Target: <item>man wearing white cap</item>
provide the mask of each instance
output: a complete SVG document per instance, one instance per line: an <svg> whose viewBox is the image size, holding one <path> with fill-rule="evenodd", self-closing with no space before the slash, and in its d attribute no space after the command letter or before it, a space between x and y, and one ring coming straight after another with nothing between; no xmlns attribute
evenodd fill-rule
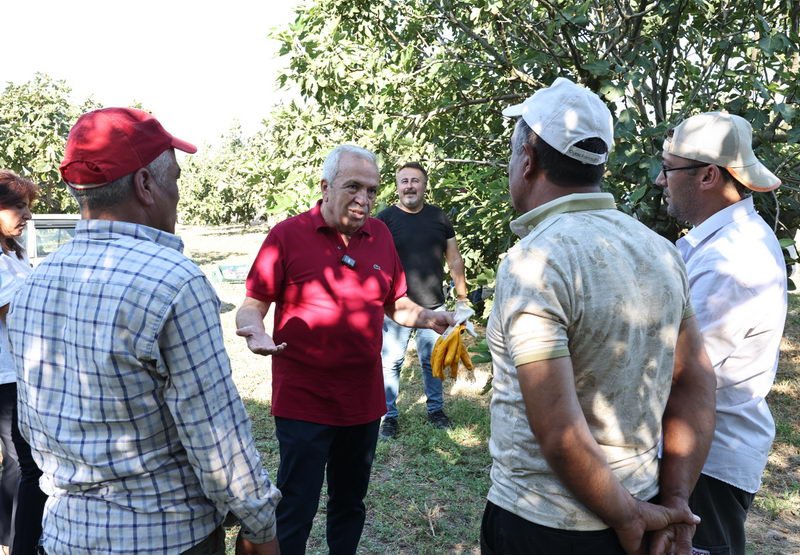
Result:
<svg viewBox="0 0 800 555"><path fill-rule="evenodd" d="M640 553L651 542L656 552L690 553L690 536L698 519L688 509L688 498L704 460L713 428L713 375L691 307L685 268L674 246L617 209L611 194L599 192L604 166L613 143L612 117L606 105L592 92L561 77L522 103L503 111L506 116L519 116L511 141L509 189L513 206L522 215L510 225L521 241L510 249L498 268L494 307L486 331L494 366L490 449L493 459L490 490L480 533L483 554ZM659 465L658 449L663 434L663 459Z"/></svg>
<svg viewBox="0 0 800 555"><path fill-rule="evenodd" d="M716 427L709 455L689 505L703 519L694 538L695 552L745 554L744 521L755 493L759 488L774 434L774 423L765 399L774 381L787 306L786 273L781 249L773 232L755 210L750 191L767 192L779 187L782 182L757 159L751 147L752 128L742 117L722 112L712 112L692 116L670 131L663 145L662 170L656 183L663 187L669 214L695 226L676 244L687 266L692 302L716 376Z"/></svg>

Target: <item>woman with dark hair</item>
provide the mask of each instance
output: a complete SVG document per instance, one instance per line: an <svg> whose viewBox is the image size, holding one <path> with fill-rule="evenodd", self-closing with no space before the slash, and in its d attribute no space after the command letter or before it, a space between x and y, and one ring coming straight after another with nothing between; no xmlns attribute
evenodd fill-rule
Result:
<svg viewBox="0 0 800 555"><path fill-rule="evenodd" d="M0 446L2 450L2 476L0 480L0 541L6 554L13 541L13 552L18 555L35 553L41 531L41 518L45 497L38 488L38 480L41 474L32 459L29 446L21 436L17 424L16 398L16 372L8 341L6 318L13 296L31 270L25 249L18 241L31 215L30 207L38 192L34 183L8 170L0 170L0 287ZM27 544L26 548L17 548L21 544Z"/></svg>

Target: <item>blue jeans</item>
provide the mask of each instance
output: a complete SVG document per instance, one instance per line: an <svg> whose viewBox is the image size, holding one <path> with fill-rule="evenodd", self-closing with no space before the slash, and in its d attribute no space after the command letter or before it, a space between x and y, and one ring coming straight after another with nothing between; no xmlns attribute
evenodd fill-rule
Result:
<svg viewBox="0 0 800 555"><path fill-rule="evenodd" d="M423 389L427 399L427 410L429 414L443 409L443 388L442 381L432 376L430 361L432 351L439 334L432 330L421 328L410 328L399 325L389 318L384 316L383 333L382 361L387 411L386 418L398 418L398 411L396 401L399 393L400 373L405 357L407 347L410 337L414 332L418 356L422 372Z"/></svg>

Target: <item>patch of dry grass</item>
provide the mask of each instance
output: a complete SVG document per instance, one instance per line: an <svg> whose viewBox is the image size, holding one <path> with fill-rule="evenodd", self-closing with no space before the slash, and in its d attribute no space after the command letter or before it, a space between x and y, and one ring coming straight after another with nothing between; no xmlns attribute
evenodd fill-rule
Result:
<svg viewBox="0 0 800 555"><path fill-rule="evenodd" d="M747 522L748 552L755 554L800 554L800 295L791 295L778 372L775 383L767 399L776 424L776 437L765 473L762 488L757 494Z"/></svg>

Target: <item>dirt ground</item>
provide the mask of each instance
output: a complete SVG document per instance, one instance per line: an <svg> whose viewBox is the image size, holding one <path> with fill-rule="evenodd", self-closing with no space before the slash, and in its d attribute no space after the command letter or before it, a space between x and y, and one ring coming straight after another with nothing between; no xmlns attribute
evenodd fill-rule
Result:
<svg viewBox="0 0 800 555"><path fill-rule="evenodd" d="M214 279L218 264L232 265L241 264L249 266L266 234L267 227L228 226L219 228L198 226L179 226L178 233L185 242L187 255L197 262L212 280L223 303L221 315L226 345L231 359L235 379L244 397L267 402L270 397L269 358L257 357L248 351L243 340L235 336L235 311L244 297L244 285L240 283L224 283ZM747 524L748 542L748 553L761 555L780 554L800 554L800 467L800 449L790 441L777 446L772 455L763 486L749 515ZM800 346L797 329L788 329L794 335L785 341L781 371L785 377L788 372L791 382L796 384L800 365ZM264 372L251 372L254 365L263 366ZM797 403L793 403L793 414L797 413ZM794 391L791 396L796 401L798 392ZM800 430L795 419L793 428Z"/></svg>

